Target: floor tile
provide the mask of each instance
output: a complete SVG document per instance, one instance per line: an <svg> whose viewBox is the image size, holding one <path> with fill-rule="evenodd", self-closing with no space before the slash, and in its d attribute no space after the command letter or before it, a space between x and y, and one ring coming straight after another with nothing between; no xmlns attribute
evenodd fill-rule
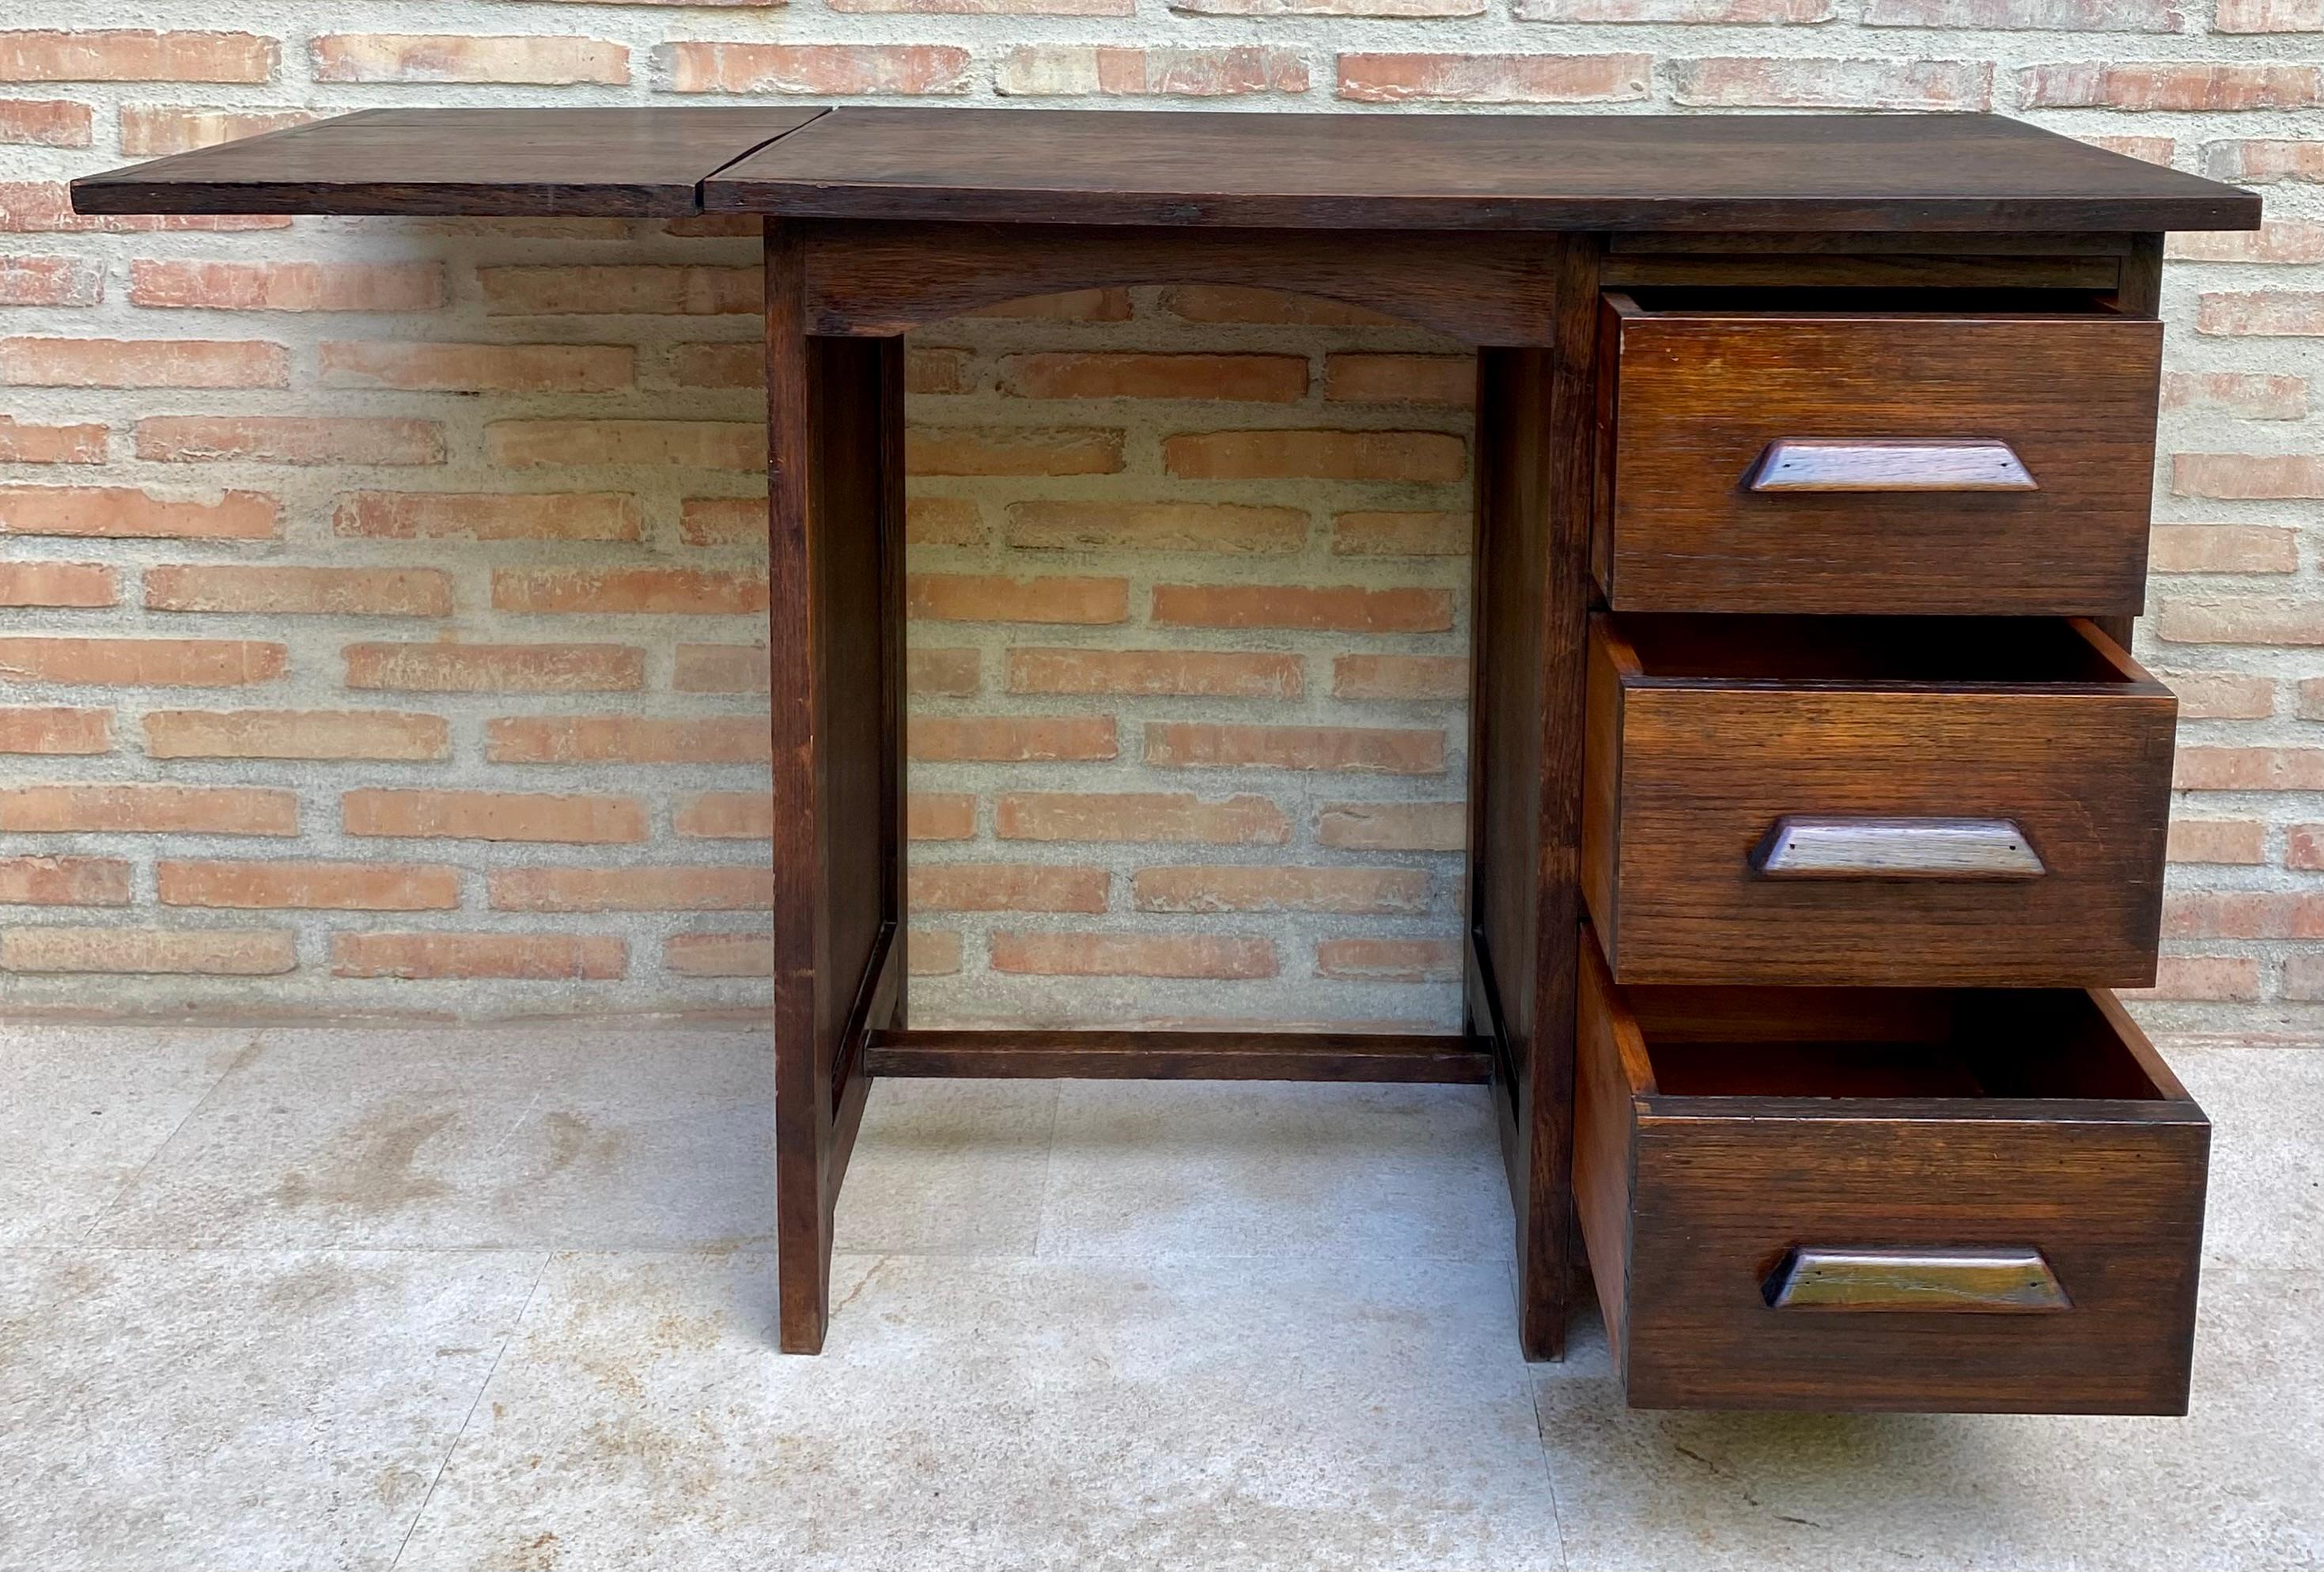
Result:
<svg viewBox="0 0 2324 1572"><path fill-rule="evenodd" d="M89 1251L0 1252L0 1555L5 1572L283 1572L389 1567L539 1275L544 1258L519 1253Z"/></svg>
<svg viewBox="0 0 2324 1572"><path fill-rule="evenodd" d="M2324 1050L2277 1048L2176 1048L2168 1054L2172 1068L2211 1120L2213 1130L2204 1255L2206 1263L2324 1271Z"/></svg>
<svg viewBox="0 0 2324 1572"><path fill-rule="evenodd" d="M1059 1083L1046 1080L893 1078L875 1081L868 1096L862 1130L842 1187L835 1222L836 1249L864 1253L1032 1254L1037 1244Z"/></svg>
<svg viewBox="0 0 2324 1572"><path fill-rule="evenodd" d="M772 1237L771 1059L761 1039L728 1034L495 1033L267 1032L260 1050L208 1098L101 1220L94 1239L114 1245L598 1248L740 1247Z"/></svg>
<svg viewBox="0 0 2324 1572"><path fill-rule="evenodd" d="M0 1031L0 1109L6 1110L0 1133L0 1246L63 1243L84 1232L132 1180L255 1039L252 1031L51 1025Z"/></svg>
<svg viewBox="0 0 2324 1572"><path fill-rule="evenodd" d="M1572 1566L1592 1572L1702 1572L1813 1565L1870 1572L1889 1568L2269 1572L2324 1565L2324 1285L2315 1274L2217 1269L2205 1275L2191 1415L2184 1419L1918 1415L1876 1416L1660 1413L1624 1410L1599 1335L1567 1365L1537 1371L1535 1385Z"/></svg>
<svg viewBox="0 0 2324 1572"><path fill-rule="evenodd" d="M1510 1252L1509 1203L1488 1093L1477 1087L1219 1082L1158 1083L1087 1081L1063 1084L1039 1247L1042 1255L1131 1258L1172 1254L1380 1259L1504 1260Z"/></svg>
<svg viewBox="0 0 2324 1572"><path fill-rule="evenodd" d="M839 1260L830 1341L813 1359L771 1353L772 1263L760 1255L714 1257L568 1256L555 1262L410 1541L406 1565L436 1569L554 1564L558 1572L778 1566L787 1572L1052 1567L1074 1572L1137 1568L1486 1568L1507 1572L1560 1565L1554 1517L1499 1263L1181 1261L1154 1264L890 1255Z"/></svg>

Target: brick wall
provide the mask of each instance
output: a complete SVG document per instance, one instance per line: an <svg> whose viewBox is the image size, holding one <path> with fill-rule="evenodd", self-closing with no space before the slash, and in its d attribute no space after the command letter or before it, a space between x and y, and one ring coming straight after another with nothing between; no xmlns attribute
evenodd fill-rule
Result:
<svg viewBox="0 0 2324 1572"><path fill-rule="evenodd" d="M208 31L143 32L150 7L48 3L0 42L0 1002L17 1009L505 1013L756 1008L768 946L754 238L730 222L75 219L60 184L74 173L351 108L392 104L712 102L739 95L1299 110L1993 108L2267 192L2261 235L2185 237L2166 282L2169 365L2147 660L2179 687L2185 714L2163 985L2142 1008L2159 1026L2271 1036L2324 1031L2324 535L2310 354L2324 328L2324 9L2313 0L901 0L725 5L236 0ZM912 358L915 1002L922 1019L1453 1020L1467 595L1468 358L1419 331L1310 301L1160 285L1029 302L917 335Z"/></svg>

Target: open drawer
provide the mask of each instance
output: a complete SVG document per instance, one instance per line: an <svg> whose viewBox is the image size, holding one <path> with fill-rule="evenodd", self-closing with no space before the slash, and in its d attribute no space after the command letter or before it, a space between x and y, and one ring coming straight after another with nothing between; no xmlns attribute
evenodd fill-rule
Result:
<svg viewBox="0 0 2324 1572"><path fill-rule="evenodd" d="M2073 291L1665 288L1608 293L1601 314L1599 488L1591 560L1615 610L2135 615L2143 606L2163 329L2160 322L2121 315L2105 297Z"/></svg>
<svg viewBox="0 0 2324 1572"><path fill-rule="evenodd" d="M1617 1361L1631 1406L2174 1414L2185 1411L2209 1151L2209 1123L2118 1004L2104 992L1618 988L1585 931L1580 978L1574 1187L1576 1207Z"/></svg>
<svg viewBox="0 0 2324 1572"><path fill-rule="evenodd" d="M1582 849L1584 896L1618 980L1627 984L2145 985L2154 979L2176 700L2092 624L2069 620L1600 615L1591 629Z"/></svg>

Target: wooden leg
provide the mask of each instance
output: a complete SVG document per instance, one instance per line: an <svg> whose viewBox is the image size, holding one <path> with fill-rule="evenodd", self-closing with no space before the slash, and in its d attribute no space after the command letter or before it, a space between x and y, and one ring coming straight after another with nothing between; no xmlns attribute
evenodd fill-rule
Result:
<svg viewBox="0 0 2324 1572"><path fill-rule="evenodd" d="M766 244L770 517L770 649L774 814L773 987L780 1345L786 1352L818 1352L826 1327L833 1212L871 1077L864 1056L872 1031L902 1025L906 939L902 894L902 340L816 338L807 334L797 233L770 220Z"/></svg>
<svg viewBox="0 0 2324 1572"><path fill-rule="evenodd" d="M1471 1031L1495 1041L1495 1094L1515 1214L1521 1345L1528 1359L1562 1358L1569 1305L1574 1010L1581 908L1578 883L1594 393L1598 249L1592 236L1558 239L1555 348L1480 351L1470 846L1471 939L1467 985Z"/></svg>

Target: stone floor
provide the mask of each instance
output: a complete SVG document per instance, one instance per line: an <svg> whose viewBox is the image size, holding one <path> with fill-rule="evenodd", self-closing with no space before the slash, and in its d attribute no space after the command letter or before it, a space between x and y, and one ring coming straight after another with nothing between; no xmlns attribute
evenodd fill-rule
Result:
<svg viewBox="0 0 2324 1572"><path fill-rule="evenodd" d="M1486 1102L1479 1088L933 1082L878 1087L842 1206L832 1337L819 1360L773 1355L768 1058L755 1038L694 1032L105 1030L51 1025L0 1030L0 1568L73 1568L765 1569L1448 1568L2292 1568L2324 1559L2324 1050L2183 1049L2172 1057L2218 1125L2194 1411L2187 1419L1656 1415L1622 1408L1594 1325L1565 1364L1527 1367L1514 1352L1507 1208Z"/></svg>

